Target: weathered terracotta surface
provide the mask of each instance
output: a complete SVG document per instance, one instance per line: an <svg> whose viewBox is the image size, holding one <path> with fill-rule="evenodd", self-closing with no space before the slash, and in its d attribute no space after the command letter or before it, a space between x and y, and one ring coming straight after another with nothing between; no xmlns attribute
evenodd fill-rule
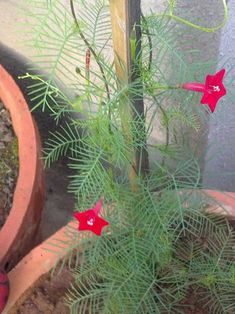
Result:
<svg viewBox="0 0 235 314"><path fill-rule="evenodd" d="M23 303L30 293L35 284L46 275L55 266L56 262L67 254L66 246L67 248L71 242L78 240L78 242L81 237L86 236L86 233L78 233L76 239L73 239L73 237L68 235L68 229L71 228L73 229L77 227L77 223L71 222L67 226L62 228L49 238L32 250L28 255L24 257L16 267L8 274L10 283L10 293L9 297L8 302L2 314L16 314L18 305ZM52 243L60 244L60 248L53 247ZM63 244L59 242L63 240Z"/></svg>
<svg viewBox="0 0 235 314"><path fill-rule="evenodd" d="M44 183L43 166L41 158L41 147L39 135L36 127L23 96L15 82L0 64L0 98L6 108L9 110L12 121L13 128L18 139L19 155L19 174L14 194L13 203L10 213L4 225L0 231L0 265L2 268L9 269L15 266L22 257L29 252L35 244L35 238L37 233L44 204Z"/></svg>
<svg viewBox="0 0 235 314"><path fill-rule="evenodd" d="M212 211L221 214L223 214L229 217L230 220L234 220L235 222L235 193L233 192L222 192L214 190L205 190L203 191L218 202L218 204L224 205L223 206L223 208L220 207L216 208L216 205L213 209L212 207Z"/></svg>

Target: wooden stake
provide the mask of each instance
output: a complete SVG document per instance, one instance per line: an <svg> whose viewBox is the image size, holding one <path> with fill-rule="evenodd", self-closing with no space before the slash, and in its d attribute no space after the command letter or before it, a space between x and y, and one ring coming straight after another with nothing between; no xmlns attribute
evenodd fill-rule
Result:
<svg viewBox="0 0 235 314"><path fill-rule="evenodd" d="M129 84L135 84L139 95L133 94L128 90L120 104L121 109L123 129L128 143L132 144L135 139L138 138L138 131L133 139L133 133L131 127L131 119L137 119L142 122L145 122L143 96L141 91L142 87L138 65L141 61L141 38L140 17L141 13L140 4L140 0L110 0L110 8L112 23L112 29L113 43L115 58L115 66L120 88L126 87ZM133 191L135 188L135 179L139 173L145 176L149 168L148 156L146 147L136 149L132 154L132 168L129 175ZM145 131L144 123L138 124L143 126L139 133L143 134Z"/></svg>

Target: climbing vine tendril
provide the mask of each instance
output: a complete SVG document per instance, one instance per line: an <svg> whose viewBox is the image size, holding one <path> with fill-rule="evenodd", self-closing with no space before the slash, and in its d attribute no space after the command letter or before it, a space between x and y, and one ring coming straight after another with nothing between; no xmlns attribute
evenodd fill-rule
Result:
<svg viewBox="0 0 235 314"><path fill-rule="evenodd" d="M226 0L222 0L224 12L224 17L223 22L218 25L214 27L206 27L195 24L189 21L174 14L174 10L176 5L176 1L174 0L169 0L169 13L165 14L155 14L158 16L163 16L174 20L182 24L184 24L190 27L200 30L204 32L214 32L222 28L226 23L228 19L228 7L226 3Z"/></svg>

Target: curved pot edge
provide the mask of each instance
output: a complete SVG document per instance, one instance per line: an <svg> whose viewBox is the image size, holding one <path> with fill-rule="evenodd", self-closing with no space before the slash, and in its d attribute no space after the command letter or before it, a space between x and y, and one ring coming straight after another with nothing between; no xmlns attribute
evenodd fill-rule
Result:
<svg viewBox="0 0 235 314"><path fill-rule="evenodd" d="M204 192L214 199L220 203L224 205L222 213L227 216L230 220L235 220L235 192L223 192L215 190L204 190ZM215 212L220 213L222 212L221 211L216 211L216 209L215 208Z"/></svg>
<svg viewBox="0 0 235 314"><path fill-rule="evenodd" d="M5 223L0 232L0 262L3 267L15 265L21 257L29 251L32 247L31 243L40 223L41 212L43 208L44 198L44 182L42 161L40 159L41 146L38 132L25 100L19 88L13 79L4 68L0 64L0 98L10 113L14 130L18 138L19 154L19 164L20 162L19 174L14 194L13 204L9 215ZM24 148L29 146L29 151Z"/></svg>
<svg viewBox="0 0 235 314"><path fill-rule="evenodd" d="M76 228L76 222L72 221L65 226L60 229L54 234L36 247L19 262L14 269L11 270L8 274L9 279L10 283L10 293L8 301L6 306L2 314L15 314L20 299L20 304L22 304L27 297L29 292L36 282L37 282L45 275L55 266L56 262L67 255L67 250L60 249L60 253L53 251L52 244L55 240L58 244L58 240L63 240L65 249L69 243L69 239L67 232L69 228ZM78 233L78 239L81 238L86 233L81 233L81 237L80 237Z"/></svg>

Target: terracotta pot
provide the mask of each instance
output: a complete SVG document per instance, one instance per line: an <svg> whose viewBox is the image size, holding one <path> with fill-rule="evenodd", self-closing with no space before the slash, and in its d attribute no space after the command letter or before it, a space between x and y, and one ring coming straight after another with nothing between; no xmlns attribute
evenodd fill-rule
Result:
<svg viewBox="0 0 235 314"><path fill-rule="evenodd" d="M64 227L40 245L35 248L8 274L9 276L11 290L8 302L3 314L17 314L17 307L23 303L27 298L35 285L51 270L60 257L66 256L66 248L70 243L74 243L74 239L70 238L67 231L71 228L77 228L77 222L71 222L68 226ZM204 191L224 206L223 207L215 206L215 210L219 210L220 213L225 209L231 219L235 219L235 193L226 193L209 190ZM65 249L60 248L61 255L58 257L58 255L51 251L53 242L58 244L57 240L62 240ZM82 232L77 235L78 242L80 237L87 236L87 234Z"/></svg>
<svg viewBox="0 0 235 314"><path fill-rule="evenodd" d="M0 266L7 270L15 266L21 258L29 252L35 244L35 238L37 233L44 204L44 176L42 160L40 158L41 147L39 135L36 127L27 105L21 92L17 85L5 69L0 64L0 98L6 108L10 114L13 128L18 139L19 163L19 173L13 198L13 203L8 217L4 225L0 231Z"/></svg>
<svg viewBox="0 0 235 314"><path fill-rule="evenodd" d="M235 193L233 192L222 192L214 190L204 190L208 195L217 201L218 201L219 204L223 204L224 211L223 209L222 212L222 213L229 217L230 220L235 220ZM215 209L216 212L221 213L221 212L218 208L218 210Z"/></svg>
<svg viewBox="0 0 235 314"><path fill-rule="evenodd" d="M17 314L17 310L18 306L22 304L27 298L30 294L35 285L43 279L51 270L55 265L57 261L66 256L67 252L66 247L73 242L73 238L68 235L68 227L73 228L73 229L77 227L77 223L71 222L66 226L62 228L53 235L48 239L36 247L26 256L22 259L19 263L8 275L10 283L10 293L8 301L6 306L2 314ZM64 241L64 248L57 249L57 253L60 252L60 255L59 255L52 251L52 243L55 242L58 244L58 240ZM80 233L77 238L81 237L86 234Z"/></svg>

